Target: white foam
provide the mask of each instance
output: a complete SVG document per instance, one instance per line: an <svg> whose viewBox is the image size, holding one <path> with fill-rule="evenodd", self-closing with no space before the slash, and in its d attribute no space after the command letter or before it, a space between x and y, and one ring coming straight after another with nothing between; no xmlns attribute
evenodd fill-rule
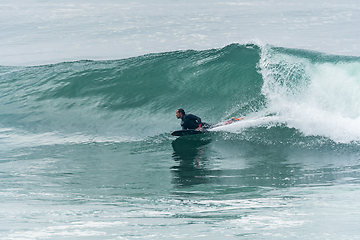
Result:
<svg viewBox="0 0 360 240"><path fill-rule="evenodd" d="M337 142L348 143L355 141L360 141L360 62L314 63L307 59L288 55L275 53L264 49L264 53L262 57L261 66L264 82L262 91L268 100L268 105L266 111L276 114L281 122L285 123L290 127L294 127L306 135L323 136L327 137Z"/></svg>

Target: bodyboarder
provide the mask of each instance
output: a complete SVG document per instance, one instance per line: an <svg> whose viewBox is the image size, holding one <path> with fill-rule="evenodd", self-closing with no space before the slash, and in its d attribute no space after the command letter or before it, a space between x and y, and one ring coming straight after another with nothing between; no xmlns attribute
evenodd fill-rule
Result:
<svg viewBox="0 0 360 240"><path fill-rule="evenodd" d="M180 108L181 109L177 109L176 114L177 119L181 119L181 126L183 130L192 129L200 130L209 128L212 126L209 124L205 123L201 121L201 118L192 114L185 114L185 112L184 110Z"/></svg>

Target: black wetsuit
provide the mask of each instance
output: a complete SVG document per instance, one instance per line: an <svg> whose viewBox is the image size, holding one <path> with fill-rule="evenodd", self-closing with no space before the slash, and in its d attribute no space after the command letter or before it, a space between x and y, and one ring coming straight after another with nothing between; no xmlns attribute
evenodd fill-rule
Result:
<svg viewBox="0 0 360 240"><path fill-rule="evenodd" d="M183 130L190 129L194 129L198 128L201 123L201 118L198 117L192 114L186 114L182 116L181 126Z"/></svg>
<svg viewBox="0 0 360 240"><path fill-rule="evenodd" d="M183 130L190 129L195 129L199 127L201 124L201 128L203 129L207 129L212 127L214 125L206 123L201 121L201 118L198 117L192 114L186 114L182 116L181 126Z"/></svg>

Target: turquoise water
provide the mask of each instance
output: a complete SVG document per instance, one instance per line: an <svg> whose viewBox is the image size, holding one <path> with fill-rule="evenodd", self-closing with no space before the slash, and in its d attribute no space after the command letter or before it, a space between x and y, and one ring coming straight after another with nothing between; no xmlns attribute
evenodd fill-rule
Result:
<svg viewBox="0 0 360 240"><path fill-rule="evenodd" d="M325 37L337 30L347 32L349 22L356 22L357 4L323 3L309 4L305 1L289 4L280 1L260 2L193 3L166 3L157 13L150 10L164 2L158 1L146 7L144 3L103 3L34 1L35 5L17 1L4 4L3 17L14 22L0 25L12 40L12 44L3 42L0 49L9 46L6 58L1 56L0 77L0 239L7 239L316 239L359 239L360 187L360 58L356 50L356 34L337 39L349 43L327 51L331 43L316 44L319 27ZM169 133L181 127L174 113L180 107L210 123L219 123L232 117L245 117L242 121L219 127L206 134L176 138ZM108 42L130 40L125 46L144 46L144 36L151 33L154 39L161 35L166 41L162 47L150 41L147 49L129 49L120 56L118 47L113 49L113 55L107 53L99 43L100 29L108 30L110 23L119 29L124 24L123 35L108 36ZM290 32L310 31L314 34L307 37L308 48L288 41L290 35L284 34L275 46L271 33L266 40L260 22L266 26L278 24L275 32L288 28ZM253 41L243 39L218 47L222 34L228 33L228 41L244 25L251 26L265 44L261 44L249 33ZM181 39L171 44L173 34L197 38L210 32L218 34L199 47L193 47ZM49 46L48 56L36 51L36 36L43 36L41 44ZM236 28L238 9L249 13L247 22ZM186 16L179 24L170 21L169 8L177 16ZM189 17L197 10L188 6L205 7L198 20ZM61 45L77 40L85 43L76 50L73 45L67 49ZM17 32L24 24L38 30L24 32L23 39ZM172 26L170 33L160 35L165 26ZM193 35L193 30L184 26L198 26L198 35ZM113 18L117 9L123 9L123 15ZM131 17L135 9L142 9L142 13ZM281 16L285 26L274 20ZM47 26L47 33L41 31L42 23ZM30 22L25 23L24 16L30 16ZM89 46L96 50L85 54ZM70 26L74 27L65 32L59 31ZM342 48L351 53L341 55ZM158 26L161 17L167 21ZM33 47L23 51L24 44ZM314 12L319 14L317 19L311 17ZM296 7L301 10L293 16ZM214 5L221 11L215 13ZM93 30L93 38L88 37Z"/></svg>

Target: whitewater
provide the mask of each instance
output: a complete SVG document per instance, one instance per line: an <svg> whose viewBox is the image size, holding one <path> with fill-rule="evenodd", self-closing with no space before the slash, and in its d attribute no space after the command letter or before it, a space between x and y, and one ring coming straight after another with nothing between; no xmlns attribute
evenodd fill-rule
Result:
<svg viewBox="0 0 360 240"><path fill-rule="evenodd" d="M360 37L358 30L360 5L355 1L223 1L122 1L45 1L5 0L0 3L0 105L0 239L275 239L359 239L360 183ZM180 121L174 116L178 107L199 116L206 122L216 124L234 117L244 117L239 122L215 128L205 134L185 137L172 137L169 132L180 129Z"/></svg>

